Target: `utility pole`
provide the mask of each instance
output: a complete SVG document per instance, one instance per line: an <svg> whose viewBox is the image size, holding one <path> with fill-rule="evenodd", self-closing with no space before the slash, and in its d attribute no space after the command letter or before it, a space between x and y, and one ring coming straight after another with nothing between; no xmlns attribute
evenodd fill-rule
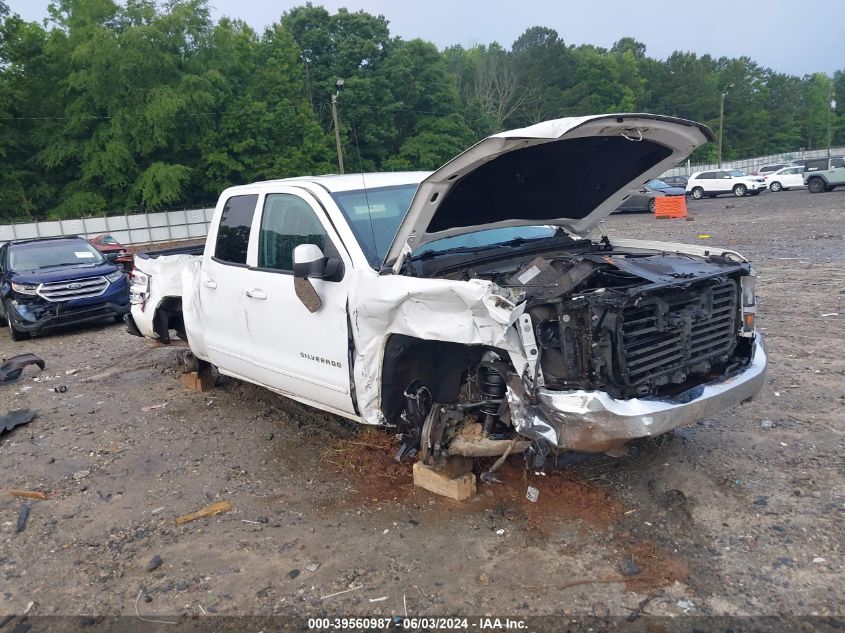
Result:
<svg viewBox="0 0 845 633"><path fill-rule="evenodd" d="M735 85L730 83L722 94L721 92L720 105L720 118L718 144L718 166L721 170L722 164L723 133L724 123L724 103L729 90Z"/></svg>
<svg viewBox="0 0 845 633"><path fill-rule="evenodd" d="M833 112L836 107L836 102L834 98L833 90L831 90L828 115L827 138L827 155L829 158L831 154L832 134L832 118Z"/></svg>
<svg viewBox="0 0 845 633"><path fill-rule="evenodd" d="M331 96L332 116L333 120L336 143L339 173L344 175L344 167L337 112L337 98L344 85L344 80L339 78L336 82L336 92Z"/></svg>

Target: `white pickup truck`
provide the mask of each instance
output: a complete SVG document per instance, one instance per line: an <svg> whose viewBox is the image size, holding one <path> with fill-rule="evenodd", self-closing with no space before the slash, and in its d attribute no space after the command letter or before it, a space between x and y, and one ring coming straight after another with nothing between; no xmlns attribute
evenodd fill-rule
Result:
<svg viewBox="0 0 845 633"><path fill-rule="evenodd" d="M170 342L174 330L200 361L214 364L221 373L266 387L292 399L363 423L393 428L404 440L400 456L418 453L433 465L451 455L490 456L523 450L539 466L550 449L618 453L631 438L657 435L737 405L758 393L764 379L767 358L755 325L755 274L747 260L733 251L710 246L586 237L630 192L675 165L712 136L710 129L689 121L647 114L615 114L553 120L486 138L433 173L387 173L291 178L233 187L221 193L202 255L136 256L131 311L126 320L131 333Z"/></svg>

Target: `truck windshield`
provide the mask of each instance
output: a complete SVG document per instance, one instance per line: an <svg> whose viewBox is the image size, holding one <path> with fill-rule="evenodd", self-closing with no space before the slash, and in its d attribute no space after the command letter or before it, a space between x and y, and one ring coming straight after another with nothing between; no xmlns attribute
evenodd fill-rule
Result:
<svg viewBox="0 0 845 633"><path fill-rule="evenodd" d="M408 210L417 188L415 184L334 193L333 197L348 221L371 266L378 269L398 230L400 224ZM548 226L529 226L488 229L442 239L427 243L414 252L414 256L426 253L434 253L467 248L481 248L518 239L532 240L554 236L556 228Z"/></svg>
<svg viewBox="0 0 845 633"><path fill-rule="evenodd" d="M9 265L10 269L17 272L32 271L56 267L87 265L97 265L103 263L104 259L100 253L88 243L82 240L46 240L39 242L12 244L9 249Z"/></svg>
<svg viewBox="0 0 845 633"><path fill-rule="evenodd" d="M392 242L417 190L417 183L397 186L336 192L333 197L348 221L371 266L377 269L383 260L387 250Z"/></svg>

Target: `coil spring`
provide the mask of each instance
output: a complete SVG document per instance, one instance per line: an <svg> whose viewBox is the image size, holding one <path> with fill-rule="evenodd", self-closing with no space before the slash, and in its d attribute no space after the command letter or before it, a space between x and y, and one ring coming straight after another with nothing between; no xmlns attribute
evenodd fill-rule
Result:
<svg viewBox="0 0 845 633"><path fill-rule="evenodd" d="M481 366L478 370L478 375L479 389L483 400L500 400L504 398L506 389L504 378L496 371L490 367ZM479 408L488 416L494 418L498 418L499 402L490 402L484 404Z"/></svg>

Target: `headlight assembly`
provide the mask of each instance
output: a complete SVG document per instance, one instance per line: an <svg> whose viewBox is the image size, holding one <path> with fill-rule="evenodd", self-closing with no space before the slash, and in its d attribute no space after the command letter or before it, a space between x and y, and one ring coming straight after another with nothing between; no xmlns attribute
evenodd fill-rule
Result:
<svg viewBox="0 0 845 633"><path fill-rule="evenodd" d="M21 284L13 282L11 285L13 291L20 294L25 295L33 296L37 294L38 285L34 284Z"/></svg>

